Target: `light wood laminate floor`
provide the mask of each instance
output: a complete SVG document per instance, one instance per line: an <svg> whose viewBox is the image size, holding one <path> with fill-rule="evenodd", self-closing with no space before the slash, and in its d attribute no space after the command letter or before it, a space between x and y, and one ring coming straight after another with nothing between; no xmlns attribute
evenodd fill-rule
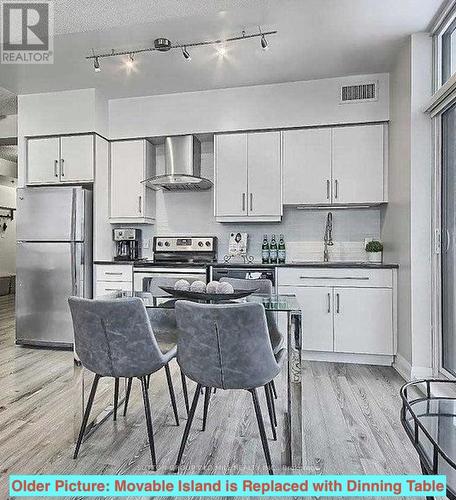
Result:
<svg viewBox="0 0 456 500"><path fill-rule="evenodd" d="M9 296L0 298L0 499L7 498L7 478L10 473L100 473L139 474L150 473L150 456L146 438L145 422L139 384L135 382L127 417L119 416L117 422L109 420L84 442L77 460L72 460L72 352L20 347L14 344L14 300ZM303 368L304 446L304 473L414 474L420 472L417 457L402 428L399 419L400 401L398 393L403 380L392 368L315 362L304 362ZM264 460L250 394L238 391L217 391L211 401L207 431L201 433L202 399L182 464L182 472L207 473L265 473ZM168 474L175 459L186 420L179 376L173 361L172 371L181 420L180 428L175 426L169 399L164 372L152 376L150 393L159 473ZM282 467L285 462L285 434L283 418L279 417L279 441L269 441L275 472L294 473ZM279 380L277 386L279 394L278 411L283 414L286 396L284 380ZM268 436L270 431L263 394L261 400Z"/></svg>

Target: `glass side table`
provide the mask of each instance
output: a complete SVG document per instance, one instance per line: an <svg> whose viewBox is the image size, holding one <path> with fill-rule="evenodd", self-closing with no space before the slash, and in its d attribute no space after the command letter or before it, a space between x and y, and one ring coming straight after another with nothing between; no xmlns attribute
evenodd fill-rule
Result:
<svg viewBox="0 0 456 500"><path fill-rule="evenodd" d="M441 474L447 476L447 497L451 500L456 500L456 382L445 380L426 379L411 382L404 385L401 389L400 393L402 401L401 422L407 434L418 453L423 474ZM455 390L455 397L439 397L438 394L451 392ZM434 497L426 497L430 499Z"/></svg>

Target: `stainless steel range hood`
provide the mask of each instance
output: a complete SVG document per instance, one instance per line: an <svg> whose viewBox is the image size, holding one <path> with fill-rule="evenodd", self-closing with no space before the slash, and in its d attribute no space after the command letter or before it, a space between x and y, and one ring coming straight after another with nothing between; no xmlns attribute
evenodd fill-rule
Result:
<svg viewBox="0 0 456 500"><path fill-rule="evenodd" d="M165 140L165 174L152 177L143 181L147 185L157 190L161 189L170 191L185 190L206 190L212 188L212 182L200 176L201 168L201 145L199 140L192 135L168 137Z"/></svg>

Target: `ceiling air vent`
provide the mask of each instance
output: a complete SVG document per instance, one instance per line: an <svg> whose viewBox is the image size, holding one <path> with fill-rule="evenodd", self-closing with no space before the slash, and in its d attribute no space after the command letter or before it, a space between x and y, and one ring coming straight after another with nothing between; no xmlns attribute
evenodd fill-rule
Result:
<svg viewBox="0 0 456 500"><path fill-rule="evenodd" d="M340 95L341 103L362 102L376 101L378 99L377 90L377 82L370 82L361 84L344 86L341 87L341 93Z"/></svg>

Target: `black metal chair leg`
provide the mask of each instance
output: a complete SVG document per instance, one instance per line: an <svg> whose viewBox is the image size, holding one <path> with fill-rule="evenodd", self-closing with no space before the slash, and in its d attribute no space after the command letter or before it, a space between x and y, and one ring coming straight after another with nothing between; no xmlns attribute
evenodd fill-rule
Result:
<svg viewBox="0 0 456 500"><path fill-rule="evenodd" d="M270 384L271 384L271 388L273 393L274 399L277 399L278 398L277 394L274 380L272 380Z"/></svg>
<svg viewBox="0 0 456 500"><path fill-rule="evenodd" d="M181 381L184 399L187 415L188 417L189 411L189 403L188 392L187 387L186 378L181 369L180 371L181 377Z"/></svg>
<svg viewBox="0 0 456 500"><path fill-rule="evenodd" d="M150 383L151 375L147 375L146 378L146 386L148 390L150 386Z"/></svg>
<svg viewBox="0 0 456 500"><path fill-rule="evenodd" d="M277 440L277 436L274 419L272 405L272 392L269 385L267 383L264 387L269 416L271 426L272 434L274 440Z"/></svg>
<svg viewBox="0 0 456 500"><path fill-rule="evenodd" d="M113 420L116 421L117 419L117 411L119 395L119 378L117 377L115 378L114 395L114 403L113 416Z"/></svg>
<svg viewBox="0 0 456 500"><path fill-rule="evenodd" d="M175 419L177 427L178 425L179 427L179 420L177 407L174 390L170 371L168 363L167 365L166 363L165 368L166 376L172 405Z"/></svg>
<svg viewBox="0 0 456 500"><path fill-rule="evenodd" d="M211 390L213 390L209 387L206 387L205 390L204 406L203 413L203 418L202 431L205 431L206 428L208 411L210 400L211 394Z"/></svg>
<svg viewBox="0 0 456 500"><path fill-rule="evenodd" d="M79 451L84 435L87 425L93 403L97 388L99 380L102 377L99 375L95 375L92 385L89 397L86 408L84 414L78 438L73 457L75 459L77 458Z"/></svg>
<svg viewBox="0 0 456 500"><path fill-rule="evenodd" d="M250 390L252 396L257 420L261 439L266 462L268 467L269 474L273 475L273 472L271 458L265 430L261 408L259 403L256 388Z"/></svg>
<svg viewBox="0 0 456 500"><path fill-rule="evenodd" d="M140 378L141 382L145 413L148 437L153 469L155 472L157 469L155 452L152 422L150 404L148 395L147 378L146 376Z"/></svg>
<svg viewBox="0 0 456 500"><path fill-rule="evenodd" d="M423 476L424 475L428 475L428 473L425 466L424 465L422 461L420 461L420 464ZM426 496L426 500L434 500L434 497L432 496Z"/></svg>
<svg viewBox="0 0 456 500"><path fill-rule="evenodd" d="M198 384L195 392L190 410L187 421L184 431L175 467L174 472L178 472L179 465L180 465L185 447L194 417L196 410L200 394L201 384Z"/></svg>
<svg viewBox="0 0 456 500"><path fill-rule="evenodd" d="M273 391L271 383L268 384L269 390L269 392L271 396L270 400L271 402L273 418L275 427L277 427L277 419L275 403L273 395Z"/></svg>
<svg viewBox="0 0 456 500"><path fill-rule="evenodd" d="M124 409L123 416L126 416L131 391L132 383L133 378L128 378L124 405Z"/></svg>

